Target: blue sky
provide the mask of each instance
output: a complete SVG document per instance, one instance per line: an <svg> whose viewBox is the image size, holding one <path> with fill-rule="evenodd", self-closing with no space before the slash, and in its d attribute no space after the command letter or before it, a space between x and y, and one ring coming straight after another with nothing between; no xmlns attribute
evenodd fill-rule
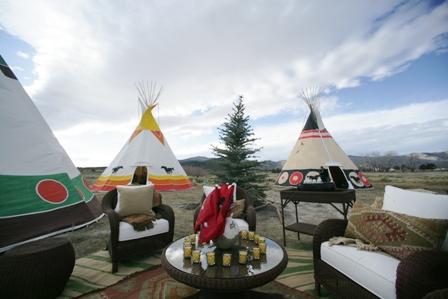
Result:
<svg viewBox="0 0 448 299"><path fill-rule="evenodd" d="M200 156L213 157L209 147L219 144L218 128L232 111L233 103L243 93L246 112L258 141L255 147L262 147L258 158L277 161L286 160L304 125L310 111L300 96L301 90L315 85L326 89L320 108L324 123L329 132L347 154L362 155L377 151L395 151L400 154L448 151L448 3L444 1L246 1L229 0L216 2L203 0L187 1L98 1L0 0L0 53L18 77L76 166L107 166L130 137L139 120L135 82L156 82L165 89L154 112L169 144L178 159Z"/></svg>

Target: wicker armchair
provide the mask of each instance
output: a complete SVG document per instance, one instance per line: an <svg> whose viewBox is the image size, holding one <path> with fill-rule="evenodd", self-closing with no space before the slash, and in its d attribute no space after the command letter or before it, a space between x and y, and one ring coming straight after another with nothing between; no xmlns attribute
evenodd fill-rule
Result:
<svg viewBox="0 0 448 299"><path fill-rule="evenodd" d="M249 192L245 189L239 186L237 186L236 195L236 199L245 199L245 204L244 211L245 215L243 219L248 223L249 229L249 230L254 231L255 231L256 227L256 213L253 204L252 197ZM206 197L205 193L204 192L201 199L200 204L196 209L194 213L193 226L194 227L197 218L202 205Z"/></svg>
<svg viewBox="0 0 448 299"><path fill-rule="evenodd" d="M401 260L397 268L396 285L396 295L398 299L402 299L423 298L427 294L436 290L448 288L448 252L436 251L420 251L412 254ZM321 260L321 243L326 241L335 236L343 236L348 222L347 220L335 219L330 219L324 221L317 226L313 238L313 256L314 268L315 290L316 294L320 296L320 286L324 285L335 298L378 298L373 294Z"/></svg>
<svg viewBox="0 0 448 299"><path fill-rule="evenodd" d="M175 218L173 210L169 205L161 204L153 210L169 222L169 232L158 234L146 237L124 241L119 241L119 237L120 219L115 209L117 202L117 189L113 189L105 195L102 201L102 207L103 211L108 217L111 231L107 247L112 260L112 273L115 273L118 269L118 262L129 258L138 255L150 253L164 248L173 241Z"/></svg>

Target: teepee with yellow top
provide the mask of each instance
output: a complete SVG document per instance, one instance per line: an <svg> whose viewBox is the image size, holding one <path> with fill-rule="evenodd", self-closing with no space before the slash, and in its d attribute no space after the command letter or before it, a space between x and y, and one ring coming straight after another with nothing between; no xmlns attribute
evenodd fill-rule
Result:
<svg viewBox="0 0 448 299"><path fill-rule="evenodd" d="M194 187L184 170L176 158L171 149L152 113L152 111L156 105L157 100L163 91L163 86L155 95L155 84L147 85L140 83L137 87L140 95L138 98L142 114L140 122L124 146L115 158L98 179L91 189L94 191L108 191L113 189L118 185L127 185L135 183L142 185L149 184L153 184L156 190L180 190L189 189Z"/></svg>

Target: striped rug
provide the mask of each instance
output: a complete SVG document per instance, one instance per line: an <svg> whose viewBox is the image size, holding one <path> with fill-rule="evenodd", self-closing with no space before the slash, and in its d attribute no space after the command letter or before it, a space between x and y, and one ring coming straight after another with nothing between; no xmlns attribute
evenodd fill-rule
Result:
<svg viewBox="0 0 448 299"><path fill-rule="evenodd" d="M144 271L152 268L157 269L160 264L161 251L150 255L138 257L128 260L119 263L119 271L113 274L111 272L112 266L108 251L100 251L93 254L77 260L72 274L65 288L58 299L75 298L84 294L105 288L121 281L127 278L135 276ZM286 248L288 253L289 261L287 267L281 275L277 277L276 281L291 288L296 289L318 299L314 292L313 266L312 257L312 250L310 246L297 248ZM326 290L322 288L322 298L331 298Z"/></svg>

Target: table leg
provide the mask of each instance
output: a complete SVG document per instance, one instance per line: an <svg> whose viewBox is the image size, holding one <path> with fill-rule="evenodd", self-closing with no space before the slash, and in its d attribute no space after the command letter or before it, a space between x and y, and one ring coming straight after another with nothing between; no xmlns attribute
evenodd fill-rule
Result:
<svg viewBox="0 0 448 299"><path fill-rule="evenodd" d="M284 207L283 199L281 199L282 215L282 222L283 234L284 246L286 246L285 230L285 226ZM288 201L286 201L285 205L286 205Z"/></svg>
<svg viewBox="0 0 448 299"><path fill-rule="evenodd" d="M299 221L298 216L298 212L297 207L300 202L294 202L295 206L296 222L297 224ZM297 235L299 241L300 239L300 233L298 231Z"/></svg>

